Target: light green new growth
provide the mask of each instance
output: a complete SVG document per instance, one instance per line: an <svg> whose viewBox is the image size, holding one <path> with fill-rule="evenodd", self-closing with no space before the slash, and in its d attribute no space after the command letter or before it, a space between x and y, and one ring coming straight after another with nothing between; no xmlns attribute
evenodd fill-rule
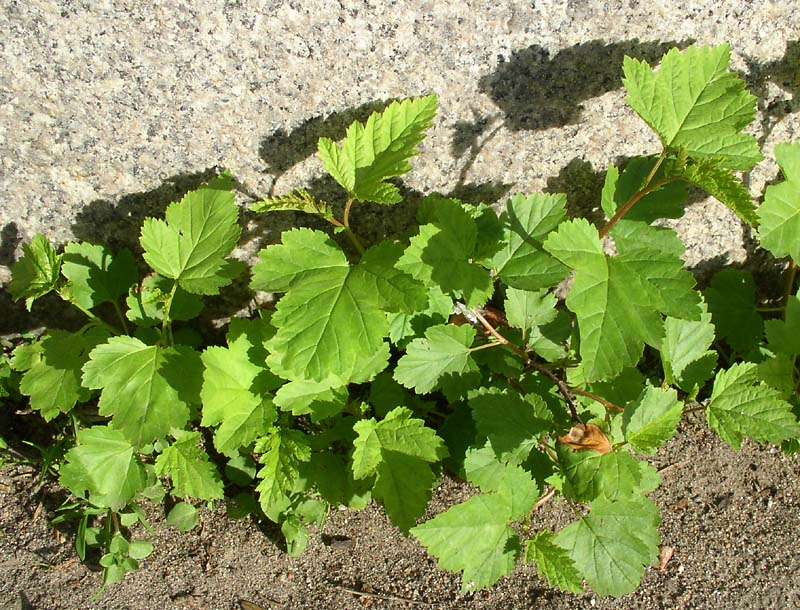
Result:
<svg viewBox="0 0 800 610"><path fill-rule="evenodd" d="M12 279L9 285L9 289L14 300L25 298L26 308L30 311L34 300L53 290L57 287L63 255L58 255L55 250L45 236L38 234L28 243L22 245L23 257L14 264Z"/></svg>
<svg viewBox="0 0 800 610"><path fill-rule="evenodd" d="M431 125L437 109L437 96L429 96L392 103L381 113L373 113L365 124L356 121L348 128L346 137L341 147L328 138L319 138L319 153L326 170L348 193L353 199L384 204L394 204L402 200L398 187L385 180L404 174L411 169L408 159L419 152L417 147L425 137L425 132Z"/></svg>
<svg viewBox="0 0 800 610"><path fill-rule="evenodd" d="M748 170L762 158L755 137L741 132L754 119L757 99L746 90L745 83L729 70L730 52L728 44L715 47L690 47L684 50L672 49L663 58L656 72L645 62L625 56L623 83L628 92L627 101L633 108L658 135L665 149L675 151L682 147L691 159L715 159L724 168Z"/></svg>

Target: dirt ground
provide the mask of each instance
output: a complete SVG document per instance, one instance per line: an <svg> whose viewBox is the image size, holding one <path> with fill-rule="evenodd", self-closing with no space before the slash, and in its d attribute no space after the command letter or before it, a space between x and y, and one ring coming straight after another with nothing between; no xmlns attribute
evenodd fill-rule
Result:
<svg viewBox="0 0 800 610"><path fill-rule="evenodd" d="M401 536L376 504L363 511L333 510L323 532L313 531L306 554L293 559L280 550L278 533L248 520L228 520L223 507L201 513L201 525L185 535L166 525L160 507L152 507L148 513L158 533L153 554L142 562L141 568L93 599L101 583L101 573L75 560L73 531L57 532L48 522L64 495L56 486L44 486L48 494L35 493L39 473L25 464L0 469L0 610L184 610L239 610L242 599L255 604L245 610L441 609L510 610L533 609L716 609L757 610L800 608L800 554L796 545L800 528L800 456L787 457L774 447L746 443L741 452L734 452L707 429L701 411L685 415L677 435L653 459L665 482L652 496L662 510L661 543L675 549L663 572L649 567L637 592L619 599L559 593L537 577L534 566L523 566L490 589L462 595L459 576L443 571L415 540ZM428 517L469 496L468 486L446 476L435 492ZM560 528L569 518L557 500L537 512L535 526Z"/></svg>

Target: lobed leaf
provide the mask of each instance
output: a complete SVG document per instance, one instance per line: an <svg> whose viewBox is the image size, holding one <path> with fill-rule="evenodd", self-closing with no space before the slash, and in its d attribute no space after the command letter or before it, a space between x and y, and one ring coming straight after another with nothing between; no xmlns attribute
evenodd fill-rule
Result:
<svg viewBox="0 0 800 610"><path fill-rule="evenodd" d="M301 464L310 460L311 452L305 434L299 431L275 427L271 429L268 434L256 443L255 451L262 454L258 460L263 466L256 475L261 480L256 489L259 495L259 502L265 514L273 521L279 521L281 513L289 507L291 495L300 475Z"/></svg>
<svg viewBox="0 0 800 610"><path fill-rule="evenodd" d="M181 497L190 497L208 501L224 498L223 483L215 465L211 462L208 455L199 445L201 433L197 432L177 431L174 442L165 448L157 458L155 464L155 472L160 475L167 475L171 478L173 487L171 495Z"/></svg>
<svg viewBox="0 0 800 610"><path fill-rule="evenodd" d="M404 407L396 407L379 423L373 418L357 422L353 428L358 435L353 444L354 448L352 465L353 475L357 480L376 474L376 480L373 489L373 496L381 500L393 523L405 533L423 513L430 498L430 490L436 478L430 464L438 461L448 454L443 442L432 429L425 427L423 420L412 417L411 411Z"/></svg>
<svg viewBox="0 0 800 610"><path fill-rule="evenodd" d="M230 456L237 454L240 447L246 447L269 430L277 416L270 392L281 384L263 365L267 352L262 345L271 331L265 322L233 319L227 336L228 348L213 346L206 349L201 356L204 367L201 396L202 404L202 426L219 426L214 433L214 444L218 451Z"/></svg>
<svg viewBox="0 0 800 610"><path fill-rule="evenodd" d="M557 545L565 549L578 571L586 580L593 591L600 595L620 596L634 591L638 585L646 565L658 565L659 540L658 527L660 519L657 507L644 497L633 500L611 501L602 496L590 503L590 512L559 532L554 540Z"/></svg>
<svg viewBox="0 0 800 610"><path fill-rule="evenodd" d="M105 246L83 243L67 243L62 258L61 272L69 281L69 291L71 296L78 304L86 309L90 309L104 302L114 302L121 296L127 294L130 287L136 282L138 274L133 256L129 250L123 250L114 256Z"/></svg>
<svg viewBox="0 0 800 610"><path fill-rule="evenodd" d="M756 211L759 223L759 242L776 257L790 256L796 263L800 262L800 210L800 143L781 143L775 145L774 154L786 181L768 186L765 192L764 201Z"/></svg>
<svg viewBox="0 0 800 610"><path fill-rule="evenodd" d="M123 433L136 449L167 435L171 428L183 428L188 421L190 405L199 404L201 365L199 354L184 346L167 347L149 346L134 337L119 336L111 338L91 351L88 362L83 366L83 385L88 388L102 390L98 406L100 415L112 416L111 426Z"/></svg>
<svg viewBox="0 0 800 610"><path fill-rule="evenodd" d="M569 270L542 247L543 241L566 217L566 194L551 194L517 195L509 199L500 217L504 230L501 249L494 255L490 262L492 269L507 285L521 290L534 291L555 286L567 276Z"/></svg>
<svg viewBox="0 0 800 610"><path fill-rule="evenodd" d="M421 542L437 559L440 567L455 572L463 571L462 591L485 588L495 583L498 579L511 573L515 566L520 549L520 541L514 530L508 524L511 519L509 500L497 493L475 495L464 503L456 505L434 518L410 530L411 534Z"/></svg>
<svg viewBox="0 0 800 610"><path fill-rule="evenodd" d="M69 450L65 456L65 463L61 466L59 482L79 497L83 497L83 492L89 492L88 500L95 506L108 508L119 513L145 486L146 482L143 466L134 454L134 446L120 431L106 426L96 426L91 428L76 431L76 446Z"/></svg>
<svg viewBox="0 0 800 610"><path fill-rule="evenodd" d="M176 280L186 291L197 294L217 294L220 288L229 284L237 274L243 270L243 264L226 258L237 244L241 231L237 223L238 213L230 176L224 175L210 181L207 185L186 194L180 202L170 204L166 211L166 221L152 218L145 219L141 232L140 240L145 261L160 275Z"/></svg>
<svg viewBox="0 0 800 610"><path fill-rule="evenodd" d="M742 439L746 436L756 441L778 444L785 440L800 437L800 427L789 403L781 399L778 391L759 381L757 364L752 363L739 363L717 373L711 397L706 408L706 413L709 427L716 430L724 441L737 450L741 447Z"/></svg>
<svg viewBox="0 0 800 610"><path fill-rule="evenodd" d="M471 347L475 337L475 329L469 325L458 326L452 325L436 325L425 330L425 338L416 339L407 346L406 353L398 361L394 376L396 381L420 394L428 393L440 386L443 376L450 374L459 374L477 371L477 366L471 356Z"/></svg>
<svg viewBox="0 0 800 610"><path fill-rule="evenodd" d="M475 221L458 200L444 198L437 195L427 197L421 205L431 217L431 222L420 226L418 234L411 239L410 244L396 264L397 269L405 272L427 285L433 284L439 286L444 292L463 297L467 307L483 306L493 293L493 285L486 269L473 262L478 244L478 228Z"/></svg>
<svg viewBox="0 0 800 610"><path fill-rule="evenodd" d="M624 261L606 257L596 229L583 218L563 223L545 241L544 248L565 264L576 270L576 277L566 301L568 308L576 314L580 333L580 352L585 380L590 381L612 378L622 371L624 367L636 364L641 357L645 342L656 347L660 344L662 323L658 308L658 301L654 302L653 288L647 285L633 265L626 265Z"/></svg>
<svg viewBox="0 0 800 610"><path fill-rule="evenodd" d="M651 455L662 445L674 435L683 410L683 402L679 401L676 392L671 389L658 388L648 385L637 399L628 403L625 407L622 425L626 440L637 450Z"/></svg>
<svg viewBox="0 0 800 610"><path fill-rule="evenodd" d="M554 543L555 533L548 531L542 531L526 543L525 559L526 563L535 562L540 576L544 577L550 585L564 591L577 594L583 592L582 578L576 569L574 563L565 550Z"/></svg>

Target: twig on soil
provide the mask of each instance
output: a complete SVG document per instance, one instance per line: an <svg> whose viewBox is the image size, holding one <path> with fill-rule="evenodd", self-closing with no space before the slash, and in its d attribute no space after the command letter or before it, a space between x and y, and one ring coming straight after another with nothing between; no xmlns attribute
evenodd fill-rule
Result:
<svg viewBox="0 0 800 610"><path fill-rule="evenodd" d="M337 589L357 596L369 598L380 599L386 601L402 602L417 605L436 605L436 603L395 596L370 593L363 591L361 591L333 583L328 583L333 587Z"/></svg>
<svg viewBox="0 0 800 610"><path fill-rule="evenodd" d="M540 508L554 496L556 492L556 488L550 488L550 490L543 495L536 503L531 510L531 514L535 512Z"/></svg>
<svg viewBox="0 0 800 610"><path fill-rule="evenodd" d="M685 461L681 462L676 462L668 465L656 471L660 474L670 470L674 468L679 468L687 464L687 463L688 462Z"/></svg>

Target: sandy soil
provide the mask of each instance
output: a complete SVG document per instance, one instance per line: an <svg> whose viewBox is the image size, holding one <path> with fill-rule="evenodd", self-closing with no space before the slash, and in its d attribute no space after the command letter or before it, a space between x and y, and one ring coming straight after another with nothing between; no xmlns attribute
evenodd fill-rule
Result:
<svg viewBox="0 0 800 610"><path fill-rule="evenodd" d="M100 572L75 560L73 531L55 529L47 523L64 495L56 485L46 484L37 492L38 472L26 465L6 466L0 475L0 610L140 610L149 609L230 610L242 608L241 599L256 604L245 610L312 609L316 610L428 608L443 609L721 609L758 610L800 608L800 555L797 551L797 533L800 528L800 456L786 457L775 448L746 443L741 452L734 452L706 428L701 413L686 414L677 435L653 459L665 482L652 496L662 510L662 543L675 549L663 572L649 568L638 591L621 599L601 598L590 593L579 596L558 593L537 577L533 566L520 566L513 575L485 591L462 595L459 576L443 571L415 540L402 537L375 504L364 511L333 510L323 532L313 531L308 550L301 558L291 558L281 551L277 532L249 520L233 521L226 517L223 506L201 514L201 526L184 535L166 525L161 507L151 507L148 513L158 534L153 555L143 561L140 569L93 600L102 580ZM428 517L469 496L469 487L447 476L435 491ZM537 513L535 526L557 528L567 523L568 516L556 500Z"/></svg>

